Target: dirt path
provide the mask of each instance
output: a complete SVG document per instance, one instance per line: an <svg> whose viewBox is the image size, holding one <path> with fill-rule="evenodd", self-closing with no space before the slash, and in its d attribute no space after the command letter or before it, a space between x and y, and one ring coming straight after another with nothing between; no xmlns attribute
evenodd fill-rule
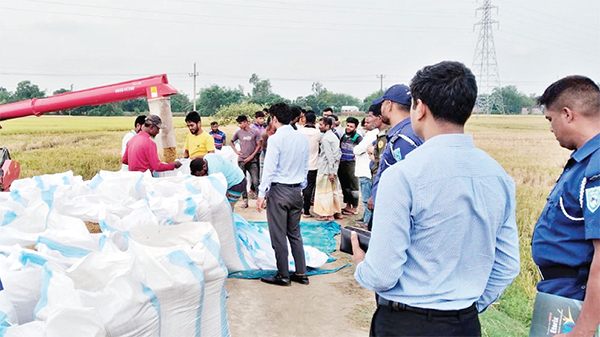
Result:
<svg viewBox="0 0 600 337"><path fill-rule="evenodd" d="M228 279L226 288L229 294L227 301L227 310L230 330L233 337L248 336L327 336L341 335L346 336L367 336L371 317L374 310L374 295L357 284L353 277L354 267L349 267L335 273L310 277L310 284L306 286L294 282L290 288L266 284L258 280L238 279ZM260 214L255 210L255 202L251 199L249 209L243 210L237 205L235 211L249 221L266 221L266 215L264 211ZM323 267L328 269L339 267L351 262L349 255L337 251L332 254L338 260ZM344 219L338 222L343 226L353 223L353 219Z"/></svg>

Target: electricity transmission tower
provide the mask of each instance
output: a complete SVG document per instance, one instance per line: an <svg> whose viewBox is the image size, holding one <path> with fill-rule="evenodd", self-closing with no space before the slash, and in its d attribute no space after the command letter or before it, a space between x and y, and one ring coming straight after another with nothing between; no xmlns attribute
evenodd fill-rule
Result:
<svg viewBox="0 0 600 337"><path fill-rule="evenodd" d="M484 113L490 114L495 106L501 114L505 115L505 109L501 89L498 66L495 49L492 27L493 24L498 24L498 21L492 20L491 16L491 12L494 7L497 11L498 6L492 6L491 0L483 0L483 5L476 9L476 13L482 12L482 18L474 26L480 25L479 35L473 61L474 74L478 77L478 102L478 106L482 107ZM498 88L498 94L493 95L494 88Z"/></svg>
<svg viewBox="0 0 600 337"><path fill-rule="evenodd" d="M383 92L383 79L387 76L383 74L379 74L381 75L376 75L377 78L380 79L380 91Z"/></svg>

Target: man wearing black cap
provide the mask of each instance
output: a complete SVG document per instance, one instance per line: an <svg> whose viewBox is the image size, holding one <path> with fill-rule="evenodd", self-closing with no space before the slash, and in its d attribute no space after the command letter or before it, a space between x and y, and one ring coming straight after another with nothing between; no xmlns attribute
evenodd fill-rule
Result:
<svg viewBox="0 0 600 337"><path fill-rule="evenodd" d="M371 205L375 204L377 191L381 174L390 166L404 159L406 155L423 143L421 139L416 135L412 127L410 117L411 94L408 86L401 84L396 84L391 87L385 92L383 96L373 101L373 105L381 104L381 120L392 127L386 135L387 143L385 150L381 154L378 169L372 187Z"/></svg>
<svg viewBox="0 0 600 337"><path fill-rule="evenodd" d="M148 170L155 172L159 172L173 170L180 167L182 165L178 160L173 163L162 163L158 157L157 146L152 140L164 127L159 116L155 115L149 115L146 119L141 131L130 140L122 157L122 163L130 166L128 171L137 171L144 172Z"/></svg>

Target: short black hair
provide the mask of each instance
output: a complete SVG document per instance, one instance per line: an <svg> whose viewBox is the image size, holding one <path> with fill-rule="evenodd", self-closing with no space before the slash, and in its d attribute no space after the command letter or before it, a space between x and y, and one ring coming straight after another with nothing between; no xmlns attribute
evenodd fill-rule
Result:
<svg viewBox="0 0 600 337"><path fill-rule="evenodd" d="M334 119L332 120L337 121L339 120L339 119L337 115L333 114L327 117Z"/></svg>
<svg viewBox="0 0 600 337"><path fill-rule="evenodd" d="M200 123L201 119L200 115L195 111L192 111L188 112L185 118L185 122L188 123L186 122Z"/></svg>
<svg viewBox="0 0 600 337"><path fill-rule="evenodd" d="M330 117L322 117L320 120L321 122L322 120L324 124L330 126L330 128L333 128L334 120Z"/></svg>
<svg viewBox="0 0 600 337"><path fill-rule="evenodd" d="M575 75L565 77L551 84L537 100L539 105L544 105L548 109L558 104L562 105L558 108L567 107L579 110L583 115L590 116L598 116L600 112L600 88L589 78L584 76Z"/></svg>
<svg viewBox="0 0 600 337"><path fill-rule="evenodd" d="M360 123L358 119L354 117L348 117L346 120L346 124L351 123L355 125L355 127L358 127L359 123Z"/></svg>
<svg viewBox="0 0 600 337"><path fill-rule="evenodd" d="M193 173L203 170L204 160L199 158L195 158L197 159L193 159L190 163L190 172L192 175L196 175Z"/></svg>
<svg viewBox="0 0 600 337"><path fill-rule="evenodd" d="M382 103L378 103L380 104L375 104L370 106L368 111L373 112L373 115L376 116L381 116L381 109Z"/></svg>
<svg viewBox="0 0 600 337"><path fill-rule="evenodd" d="M212 121L210 125L212 126L215 125L219 126L217 125L219 125L218 122L214 121L213 122Z"/></svg>
<svg viewBox="0 0 600 337"><path fill-rule="evenodd" d="M333 113L333 109L329 107L328 107L324 109L323 108L323 112L324 112L328 111Z"/></svg>
<svg viewBox="0 0 600 337"><path fill-rule="evenodd" d="M448 122L459 125L464 125L470 116L472 112L477 96L477 86L475 77L469 68L460 62L452 61L444 61L433 65L427 66L417 72L411 81L410 88L414 105L419 99L428 106L435 119Z"/></svg>
<svg viewBox="0 0 600 337"><path fill-rule="evenodd" d="M141 115L136 117L134 124L134 128L137 127L138 123L140 125L144 125L145 123L146 115Z"/></svg>
<svg viewBox="0 0 600 337"><path fill-rule="evenodd" d="M279 122L285 125L289 124L294 118L294 116L291 109L289 105L283 102L280 102L275 104L270 107L269 112L272 115L276 117Z"/></svg>
<svg viewBox="0 0 600 337"><path fill-rule="evenodd" d="M306 122L310 124L315 124L316 118L316 116L314 112L308 112L305 114Z"/></svg>
<svg viewBox="0 0 600 337"><path fill-rule="evenodd" d="M256 113L255 111L254 118L256 118L265 117L265 113L262 111L257 111Z"/></svg>
<svg viewBox="0 0 600 337"><path fill-rule="evenodd" d="M239 115L236 119L237 124L238 123L241 123L247 121L248 119L247 115Z"/></svg>
<svg viewBox="0 0 600 337"><path fill-rule="evenodd" d="M289 109L291 109L293 116L292 120L301 116L302 112L302 109L298 106L293 106Z"/></svg>

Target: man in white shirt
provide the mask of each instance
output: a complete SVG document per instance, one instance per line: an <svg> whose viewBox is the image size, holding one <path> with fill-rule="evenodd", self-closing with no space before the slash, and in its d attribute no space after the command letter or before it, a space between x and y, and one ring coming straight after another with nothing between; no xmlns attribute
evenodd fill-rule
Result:
<svg viewBox="0 0 600 337"><path fill-rule="evenodd" d="M143 125L144 125L146 117L145 115L141 115L136 117L136 119L134 123L134 129L129 131L123 138L122 141L122 149L121 156L122 158L126 150L127 144L131 138L132 138L141 131ZM127 171L129 170L128 165L124 164L122 164L122 166L121 170L123 171Z"/></svg>
<svg viewBox="0 0 600 337"><path fill-rule="evenodd" d="M317 129L315 125L316 119L314 112L309 112L305 114L306 124L302 127L297 128L299 132L307 136L309 143L309 159L307 181L307 187L302 191L303 197L303 216L308 217L313 217L310 211L315 188L319 161L319 149L321 137L322 135L319 129Z"/></svg>
<svg viewBox="0 0 600 337"><path fill-rule="evenodd" d="M362 201L365 207L362 223L366 226L369 222L372 214L372 211L367 207L367 203L371 195L371 170L370 166L371 162L367 150L368 146L373 144L377 137L379 130L377 129L371 129L371 125L368 121L369 116L367 115L362 122L363 128L366 132L362 141L354 147L353 151L355 155L355 176L359 178Z"/></svg>

